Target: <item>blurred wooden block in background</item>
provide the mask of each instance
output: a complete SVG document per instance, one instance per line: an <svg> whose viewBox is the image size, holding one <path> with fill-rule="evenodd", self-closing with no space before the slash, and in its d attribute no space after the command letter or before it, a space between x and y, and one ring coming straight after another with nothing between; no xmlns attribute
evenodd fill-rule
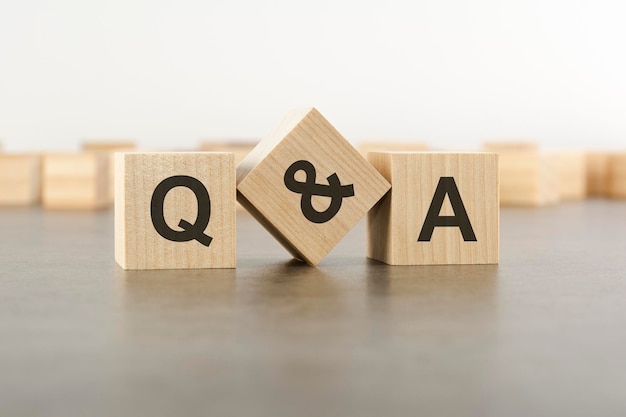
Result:
<svg viewBox="0 0 626 417"><path fill-rule="evenodd" d="M79 153L52 153L44 154L42 158L42 205L49 209L82 209L89 210L106 208L112 204L112 195L110 191L110 161L111 157L108 153L92 152L83 152Z"/></svg>
<svg viewBox="0 0 626 417"><path fill-rule="evenodd" d="M198 150L205 152L228 152L234 154L235 164L238 165L254 148L258 144L259 140L252 140L246 141L242 140L222 141L212 141L208 140L200 143Z"/></svg>
<svg viewBox="0 0 626 417"><path fill-rule="evenodd" d="M504 141L500 142L492 141L483 144L483 151L488 152L497 152L500 156L500 206L538 207L557 203L560 199L559 166L557 160L549 154L540 152L538 143L530 141Z"/></svg>
<svg viewBox="0 0 626 417"><path fill-rule="evenodd" d="M358 148L362 155L366 157L369 152L401 152L424 151L429 151L429 146L424 142L402 142L370 141L360 143Z"/></svg>
<svg viewBox="0 0 626 417"><path fill-rule="evenodd" d="M538 207L558 203L561 195L559 179L559 169L557 161L550 154L534 152L504 152L500 154L500 206Z"/></svg>
<svg viewBox="0 0 626 417"><path fill-rule="evenodd" d="M586 156L587 189L587 195L594 197L604 197L608 195L609 183L609 164L610 154L607 152L588 152Z"/></svg>
<svg viewBox="0 0 626 417"><path fill-rule="evenodd" d="M136 145L134 141L130 140L108 140L102 139L100 140L85 140L82 144L82 150L86 151L97 152L107 152L111 153L118 152L128 152L136 150Z"/></svg>
<svg viewBox="0 0 626 417"><path fill-rule="evenodd" d="M538 143L534 141L526 140L512 140L510 141L504 140L500 141L488 141L484 142L482 147L483 151L488 152L502 153L507 152L539 152L540 148Z"/></svg>
<svg viewBox="0 0 626 417"><path fill-rule="evenodd" d="M550 154L556 158L558 164L560 196L562 200L578 200L585 199L587 195L587 165L586 154L581 151L559 151Z"/></svg>
<svg viewBox="0 0 626 417"><path fill-rule="evenodd" d="M608 197L619 199L626 199L626 153L613 153L609 155L608 170Z"/></svg>
<svg viewBox="0 0 626 417"><path fill-rule="evenodd" d="M39 155L31 154L16 154L2 153L0 156L0 206L25 206L37 204L40 200L40 191L41 163Z"/></svg>
<svg viewBox="0 0 626 417"><path fill-rule="evenodd" d="M134 141L130 140L107 140L101 139L99 140L87 140L82 143L82 150L89 152L102 152L110 155L109 180L110 184L109 185L110 200L113 201L114 195L114 152L130 152L136 150L136 145Z"/></svg>
<svg viewBox="0 0 626 417"><path fill-rule="evenodd" d="M115 259L122 268L136 270L161 269L229 268L236 267L236 217L235 210L236 192L234 154L228 153L195 152L191 153L117 153L115 157L116 183L115 212Z"/></svg>
<svg viewBox="0 0 626 417"><path fill-rule="evenodd" d="M238 201L296 258L316 266L349 231L388 190L390 185L366 160L315 108L293 110L237 167Z"/></svg>
<svg viewBox="0 0 626 417"><path fill-rule="evenodd" d="M499 210L498 155L493 153L397 153L382 152L369 154L368 159L391 184L392 188L368 214L368 257L393 265L470 264L496 264L499 259Z"/></svg>

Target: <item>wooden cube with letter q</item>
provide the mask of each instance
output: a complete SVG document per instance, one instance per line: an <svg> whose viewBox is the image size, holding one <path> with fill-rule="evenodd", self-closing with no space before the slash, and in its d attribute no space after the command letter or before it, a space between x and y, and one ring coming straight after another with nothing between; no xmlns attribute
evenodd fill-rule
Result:
<svg viewBox="0 0 626 417"><path fill-rule="evenodd" d="M230 153L116 153L115 161L115 259L122 268L136 270L161 269L229 268L236 267L235 206L236 196L234 155Z"/></svg>
<svg viewBox="0 0 626 417"><path fill-rule="evenodd" d="M388 190L390 185L358 151L315 109L308 108L292 111L273 132L259 143L237 167L237 200L253 214L294 257L316 266L348 232Z"/></svg>
<svg viewBox="0 0 626 417"><path fill-rule="evenodd" d="M391 265L478 264L496 264L499 259L499 182L498 155L490 153L437 153L377 152L368 154L368 159L392 185L392 189L368 214L368 256Z"/></svg>

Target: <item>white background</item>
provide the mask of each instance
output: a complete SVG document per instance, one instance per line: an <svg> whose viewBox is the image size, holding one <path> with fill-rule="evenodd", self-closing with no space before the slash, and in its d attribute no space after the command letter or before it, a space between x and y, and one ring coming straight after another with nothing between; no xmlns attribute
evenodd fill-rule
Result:
<svg viewBox="0 0 626 417"><path fill-rule="evenodd" d="M292 107L315 106L352 142L377 139L403 141L424 140L437 147L474 147L486 139L538 139L545 147L626 148L626 1L539 0L535 1L455 0L404 1L333 0L256 2L252 1L124 0L91 1L81 0L0 0L0 136L6 150L73 149L85 138L131 138L148 147L193 147L202 138L262 138Z"/></svg>

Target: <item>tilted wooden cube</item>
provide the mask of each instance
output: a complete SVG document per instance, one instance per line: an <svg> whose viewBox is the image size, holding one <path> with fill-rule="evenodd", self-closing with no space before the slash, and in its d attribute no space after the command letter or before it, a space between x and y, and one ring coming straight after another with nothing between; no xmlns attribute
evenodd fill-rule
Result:
<svg viewBox="0 0 626 417"><path fill-rule="evenodd" d="M609 187L609 166L610 154L607 152L587 152L586 157L587 191L587 195L593 197L603 197L607 196Z"/></svg>
<svg viewBox="0 0 626 417"><path fill-rule="evenodd" d="M115 157L115 259L122 268L134 270L165 269L233 268L236 264L236 220L235 209L236 193L234 155L230 153L197 153L117 153Z"/></svg>
<svg viewBox="0 0 626 417"><path fill-rule="evenodd" d="M41 167L40 156L32 154L0 154L0 206L26 206L36 204L40 201L40 187Z"/></svg>
<svg viewBox="0 0 626 417"><path fill-rule="evenodd" d="M488 153L407 153L382 152L369 154L369 160L392 185L392 189L368 214L368 257L393 265L478 264L496 264L499 260L498 154Z"/></svg>
<svg viewBox="0 0 626 417"><path fill-rule="evenodd" d="M344 137L315 109L309 108L292 111L276 129L257 146L237 167L238 201L255 216L294 257L316 266L346 234L388 190L390 185Z"/></svg>
<svg viewBox="0 0 626 417"><path fill-rule="evenodd" d="M580 200L586 198L587 194L587 177L586 168L587 170L586 154L581 151L559 151L551 154L557 159L559 174L559 184L561 200Z"/></svg>
<svg viewBox="0 0 626 417"><path fill-rule="evenodd" d="M44 154L42 158L42 205L49 209L84 209L89 210L109 207L112 203L109 174L110 166L110 156L106 154L84 152L82 153L58 153Z"/></svg>
<svg viewBox="0 0 626 417"><path fill-rule="evenodd" d="M608 171L608 196L617 199L626 199L626 153L614 153L609 156Z"/></svg>

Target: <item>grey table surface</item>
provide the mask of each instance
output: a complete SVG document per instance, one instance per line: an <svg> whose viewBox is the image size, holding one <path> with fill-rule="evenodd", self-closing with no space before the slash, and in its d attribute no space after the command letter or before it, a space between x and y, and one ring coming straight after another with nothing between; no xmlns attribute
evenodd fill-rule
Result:
<svg viewBox="0 0 626 417"><path fill-rule="evenodd" d="M0 210L1 244L0 301L0 416L377 416L406 415L479 416L622 416L626 414L626 203L594 200L540 209L503 209L501 219L501 265L471 266L391 267L365 258L365 225L361 222L316 269L296 263L255 220L242 212L238 217L238 269L231 270L124 272L113 261L113 212L85 213L46 212L40 209Z"/></svg>

